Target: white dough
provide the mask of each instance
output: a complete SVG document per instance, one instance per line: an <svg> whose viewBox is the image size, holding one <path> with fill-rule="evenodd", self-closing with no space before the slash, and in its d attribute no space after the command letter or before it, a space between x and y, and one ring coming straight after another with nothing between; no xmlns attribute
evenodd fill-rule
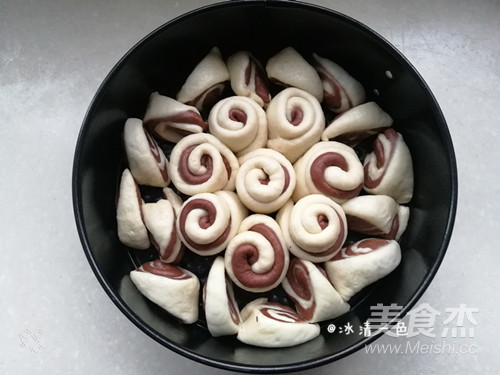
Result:
<svg viewBox="0 0 500 375"><path fill-rule="evenodd" d="M267 128L267 119L265 111L253 100L246 97L236 96L232 96L221 100L211 109L208 120L209 128L209 132L216 137L231 149L238 157L258 148L265 147L268 133ZM239 121L232 116L233 111L237 111L244 114L244 121Z"/></svg>
<svg viewBox="0 0 500 375"><path fill-rule="evenodd" d="M287 306L280 305L273 303L264 303L260 305L258 303L254 303L251 309L248 309L248 316L240 327L237 337L241 342L255 346L271 348L288 347L300 344L311 340L319 335L320 329L318 324L309 323L301 319L296 312Z"/></svg>
<svg viewBox="0 0 500 375"><path fill-rule="evenodd" d="M312 323L314 323L335 318L350 310L350 306L341 297L328 279L315 264L306 260L301 260L297 263L301 263L307 273L310 284L311 299L307 300L297 294L293 287L293 280L288 277L293 270L292 267L301 267L295 264L298 262L291 262L289 272L283 281L282 285L285 291L295 302L296 306L299 305L306 309L313 309L313 315L307 319L304 315L302 317ZM300 316L300 310L297 308Z"/></svg>
<svg viewBox="0 0 500 375"><path fill-rule="evenodd" d="M281 154L274 150L261 148L252 151L243 157L239 158L240 166L236 179L236 191L241 201L251 210L257 213L271 213L276 211L281 208L291 196L295 188L296 182L295 172L291 163ZM261 183L261 180L268 180L267 184ZM288 174L288 186L286 184Z"/></svg>
<svg viewBox="0 0 500 375"><path fill-rule="evenodd" d="M326 106L333 111L339 113L344 112L350 108L357 106L365 101L365 91L362 85L345 70L339 65L328 59L321 57L317 54L313 54L313 58L317 62L315 67L319 74L322 82L324 93L323 101Z"/></svg>
<svg viewBox="0 0 500 375"><path fill-rule="evenodd" d="M342 207L346 215L363 220L365 222L369 225L373 232L372 228L381 233L373 233L355 229L360 233L378 235L389 234L392 228L395 219L399 212L400 206L392 197L385 195L364 195L353 198L342 204Z"/></svg>
<svg viewBox="0 0 500 375"><path fill-rule="evenodd" d="M116 212L118 237L123 244L132 248L144 250L150 248L150 242L147 230L142 218L141 210L144 203L139 193L137 185L130 171L126 168L122 173Z"/></svg>
<svg viewBox="0 0 500 375"><path fill-rule="evenodd" d="M143 205L144 222L153 239L154 239L155 245L160 255L161 260L167 263L171 263L177 260L182 248L182 244L180 240L177 236L177 231L175 226L176 220L176 215L172 203L165 199L161 199L154 203L147 203ZM167 253L167 249L171 250Z"/></svg>
<svg viewBox="0 0 500 375"><path fill-rule="evenodd" d="M400 205L398 211L399 227L398 231L396 235L395 240L399 240L403 234L405 232L408 225L410 214L410 209L408 206Z"/></svg>
<svg viewBox="0 0 500 375"><path fill-rule="evenodd" d="M229 80L229 73L226 65L221 56L220 50L215 46L196 66L187 78L177 95L177 100L183 103L189 103L194 101L215 86L220 85ZM192 104L200 110L203 108L203 97Z"/></svg>
<svg viewBox="0 0 500 375"><path fill-rule="evenodd" d="M312 95L320 102L323 100L323 87L319 76L314 67L307 62L293 47L287 47L269 59L266 65L266 69L269 79L277 81L288 87L295 87L306 91Z"/></svg>
<svg viewBox="0 0 500 375"><path fill-rule="evenodd" d="M367 155L364 162L365 174L364 190L371 194L379 194L388 195L394 198L400 204L408 203L411 199L413 195L414 180L412 159L409 148L404 141L402 135L391 128L378 135L377 140L383 146L385 162L381 167L377 167L377 158L375 152L372 152ZM375 186L368 186L367 179L375 180L381 177L381 181Z"/></svg>
<svg viewBox="0 0 500 375"><path fill-rule="evenodd" d="M251 292L266 292L278 286L282 281L286 274L289 264L289 253L280 227L276 221L270 216L262 214L252 214L244 219L239 226L238 232L230 241L227 246L224 256L226 271L233 282L241 288ZM257 254L257 258L253 263L248 262L247 254L240 254L240 247L243 245L249 245L255 247ZM273 234L271 238L276 238L277 242L275 249L268 238L260 231L252 229L255 226L262 226L270 230ZM233 268L233 257L244 261L243 269L237 269ZM277 259L282 259L282 263L279 263Z"/></svg>
<svg viewBox="0 0 500 375"><path fill-rule="evenodd" d="M331 199L324 195L320 194L311 194L300 199L294 205L291 199L281 208L276 217L276 219L282 229L289 251L297 257L316 263L330 260L341 248L344 243L348 233L346 218L341 206ZM319 216L327 219L328 223L326 227L322 229L318 221Z"/></svg>
<svg viewBox="0 0 500 375"><path fill-rule="evenodd" d="M185 137L176 144L172 150L170 157L171 168L170 169L172 182L179 191L187 195L193 195L206 192L214 192L220 190L234 190L236 175L239 168L239 164L236 157L230 149L213 135L204 133L190 135ZM186 161L189 172L193 175L202 175L207 173L207 168L202 163L203 158L209 157L211 159L213 168L209 178L204 182L197 184L192 184L185 180L180 171L182 157L185 150L193 146L194 147ZM229 163L230 169L229 176L224 161L224 159Z"/></svg>
<svg viewBox="0 0 500 375"><path fill-rule="evenodd" d="M207 126L196 107L187 105L167 96L161 95L157 92L152 92L143 121L145 125L152 133L165 140L176 143L186 135L196 133L201 133Z"/></svg>
<svg viewBox="0 0 500 375"><path fill-rule="evenodd" d="M176 215L178 215L183 202L182 198L171 188L167 187L162 189L162 194L163 198L167 200L171 203Z"/></svg>
<svg viewBox="0 0 500 375"><path fill-rule="evenodd" d="M353 197L358 195L363 183L364 174L363 167L355 151L350 147L342 143L334 141L315 143L294 165L297 181L296 188L292 196L295 202L310 194L324 194L340 204ZM348 170L344 170L334 163L328 165L324 170L323 175L315 174L311 168L318 158L325 154L338 154L344 159ZM346 196L335 191L329 192L320 190L314 182L315 179L320 180L324 180L328 186L343 193L349 194Z"/></svg>
<svg viewBox="0 0 500 375"><path fill-rule="evenodd" d="M231 88L236 95L241 96L248 97L256 102L259 106L263 107L267 105L271 98L267 86L260 88L257 86L260 84L265 85L264 77L260 75L264 72L256 59L247 51L239 51L229 57L226 62L230 77ZM250 76L247 84L247 69L250 69Z"/></svg>
<svg viewBox="0 0 500 375"><path fill-rule="evenodd" d="M183 205L177 218L177 223L178 235L189 249L199 255L206 256L217 254L224 250L229 242L236 234L243 219L248 215L248 211L233 191L218 191L214 193L199 193L189 198ZM203 208L190 208L191 202L197 200L210 202L215 207L216 213L211 225L204 227L199 223L210 214ZM229 227L226 238L218 244L214 243L227 231L228 225ZM182 221L185 215L185 222Z"/></svg>
<svg viewBox="0 0 500 375"><path fill-rule="evenodd" d="M168 171L168 160L154 138L144 129L142 121L135 118L130 118L125 122L124 131L124 141L126 154L130 170L138 184L159 187L165 187L170 183L170 179Z"/></svg>
<svg viewBox="0 0 500 375"><path fill-rule="evenodd" d="M267 116L269 137L268 138L267 147L282 153L292 164L312 146L319 141L324 130L325 126L325 117L319 101L311 94L303 90L296 88L287 88L276 95L271 101L266 111ZM300 121L294 124L294 117L298 114L301 116Z"/></svg>
<svg viewBox="0 0 500 375"><path fill-rule="evenodd" d="M226 278L224 262L223 256L217 256L211 267L205 287L204 302L205 315L208 329L212 336L216 337L220 336L237 334L242 320L240 314L238 307L234 298L233 287L231 281ZM232 310L230 306L234 307Z"/></svg>
<svg viewBox="0 0 500 375"><path fill-rule="evenodd" d="M401 250L397 241L393 240L389 240L377 239L383 246L373 251L368 247L361 246L365 240L359 241L353 244L349 245L354 252L358 254L354 256L347 256L341 260L334 259L325 263L325 269L331 282L345 301L349 301L352 296L367 286L386 276L394 270L399 264L401 260ZM340 253L344 256L347 248L343 248Z"/></svg>
<svg viewBox="0 0 500 375"><path fill-rule="evenodd" d="M198 302L200 285L197 276L188 271L177 267L190 277L176 279L136 270L131 271L130 276L132 281L144 296L183 322L187 324L195 323L198 318Z"/></svg>
<svg viewBox="0 0 500 375"><path fill-rule="evenodd" d="M390 127L393 123L392 117L384 111L375 102L371 101L350 109L338 116L327 126L322 135L321 139L324 141L334 139L347 133L366 132L370 135L370 130L378 130L381 128ZM352 145L357 143L356 138L349 143Z"/></svg>

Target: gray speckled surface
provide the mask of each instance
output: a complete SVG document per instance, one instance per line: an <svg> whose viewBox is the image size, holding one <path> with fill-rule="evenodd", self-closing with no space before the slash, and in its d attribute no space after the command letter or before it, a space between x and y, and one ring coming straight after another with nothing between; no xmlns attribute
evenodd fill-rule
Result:
<svg viewBox="0 0 500 375"><path fill-rule="evenodd" d="M97 282L82 251L74 223L71 199L71 173L74 148L83 117L98 86L119 58L145 35L172 18L208 2L193 1L119 0L112 2L66 0L0 0L0 260L3 267L0 277L0 373L5 374L162 374L215 374L221 371L188 360L163 348L140 331L121 314ZM500 3L496 0L464 1L443 0L404 2L395 0L310 1L344 13L368 25L390 41L410 60L432 89L446 117L454 143L459 173L459 204L454 231L447 255L432 284L420 301L442 312L462 304L479 309L473 337L459 338L447 341L476 353L458 354L436 353L368 354L363 350L337 362L304 373L324 374L339 373L386 373L429 374L496 373L500 367L499 357L496 353L497 310L500 306L494 284L499 261L495 242L500 222L498 148L500 67ZM393 339L385 335L377 343L443 344L443 338L420 335L409 339Z"/></svg>

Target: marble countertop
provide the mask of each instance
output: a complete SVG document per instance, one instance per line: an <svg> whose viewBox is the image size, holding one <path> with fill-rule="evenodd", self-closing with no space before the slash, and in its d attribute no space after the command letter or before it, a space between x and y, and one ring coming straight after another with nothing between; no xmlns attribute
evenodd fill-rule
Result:
<svg viewBox="0 0 500 375"><path fill-rule="evenodd" d="M212 1L119 0L111 2L92 0L0 0L0 261L3 267L0 277L0 374L13 374L215 374L221 371L186 359L157 344L122 315L100 286L83 253L74 222L71 195L71 178L74 149L82 120L97 88L120 57L144 36L172 18ZM301 373L328 374L360 373L383 374L403 372L407 374L494 374L500 367L500 358L496 352L497 310L500 306L494 282L499 264L495 240L500 224L500 170L497 164L500 154L498 130L500 125L499 87L500 83L500 3L496 0L429 0L406 2L395 0L362 1L317 0L309 2L339 11L363 22L394 44L420 72L439 102L450 129L457 158L459 185L458 210L453 234L447 254L433 282L417 304L428 304L441 314L438 318L443 324L452 311L469 311L464 325L474 331L446 343L456 345L457 354L431 348L445 343L445 338L422 335L397 342L420 348L400 353L373 354L362 350L334 363ZM395 340L384 335L377 344L390 344Z"/></svg>

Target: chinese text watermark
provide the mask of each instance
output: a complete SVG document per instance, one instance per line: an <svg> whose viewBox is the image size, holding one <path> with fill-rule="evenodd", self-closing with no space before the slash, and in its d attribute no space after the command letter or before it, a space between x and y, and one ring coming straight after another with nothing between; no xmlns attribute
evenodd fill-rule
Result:
<svg viewBox="0 0 500 375"><path fill-rule="evenodd" d="M379 304L370 307L370 317L363 322L354 325L350 322L340 325L331 324L327 326L327 330L330 334L357 335L369 337L381 331L392 337L400 337L411 338L419 335L431 338L441 338L442 342L429 344L421 341L409 341L404 345L400 343L396 344L372 344L365 347L366 353L378 354L476 354L480 351L478 345L469 343L466 344L446 341L446 339L467 338L474 338L476 328L478 324L477 317L480 309L462 304L458 306L445 308L444 311L439 311L427 303L422 303L408 312L404 320L399 317L403 307L396 304L385 305Z"/></svg>

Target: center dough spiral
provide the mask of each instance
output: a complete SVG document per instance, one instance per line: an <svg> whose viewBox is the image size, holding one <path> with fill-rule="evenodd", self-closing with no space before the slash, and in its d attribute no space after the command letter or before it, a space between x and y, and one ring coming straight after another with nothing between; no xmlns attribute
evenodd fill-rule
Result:
<svg viewBox="0 0 500 375"><path fill-rule="evenodd" d="M276 211L284 205L291 196L295 188L296 182L295 172L291 163L282 154L270 149L257 149L239 159L240 164L240 168L236 177L236 187L237 193L242 202L251 210L258 213L271 213Z"/></svg>

